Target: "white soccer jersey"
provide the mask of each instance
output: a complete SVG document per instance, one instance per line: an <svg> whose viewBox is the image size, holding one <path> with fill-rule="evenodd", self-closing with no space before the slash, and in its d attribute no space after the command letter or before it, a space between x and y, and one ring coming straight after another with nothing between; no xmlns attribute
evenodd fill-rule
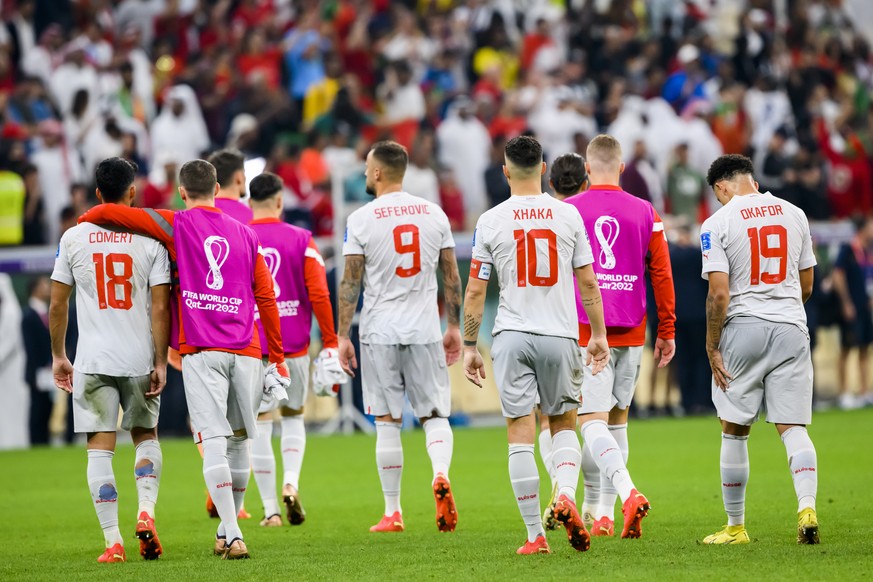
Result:
<svg viewBox="0 0 873 582"><path fill-rule="evenodd" d="M514 196L481 215L474 234L471 275L484 280L489 280L492 270L496 272L499 286L499 304L493 334L507 330L578 339L578 319L576 310L573 269L593 263L592 252L582 219L577 209L546 194L531 196Z"/></svg>
<svg viewBox="0 0 873 582"><path fill-rule="evenodd" d="M703 256L703 277L707 279L710 272L723 272L729 275L730 297L727 318L742 315L754 316L768 321L792 323L805 326L806 316L801 296L799 271L816 265L808 222L802 211L786 201L766 193L736 196L703 223L701 230L701 248Z"/></svg>
<svg viewBox="0 0 873 582"><path fill-rule="evenodd" d="M440 250L455 247L448 219L440 206L405 192L395 192L383 195L351 214L348 219L343 250L343 255L365 255L365 267L363 279L364 297L360 326L361 342L376 344L424 344L438 341L442 338L437 299L437 272Z"/></svg>
<svg viewBox="0 0 873 582"><path fill-rule="evenodd" d="M77 287L76 300L79 336L74 368L81 373L107 375L115 377L131 377L147 375L153 370L154 348L151 330L151 287L170 283L169 261L166 249L155 240L137 235L110 231L89 223L83 223L66 231L60 242L52 279L64 284Z"/></svg>

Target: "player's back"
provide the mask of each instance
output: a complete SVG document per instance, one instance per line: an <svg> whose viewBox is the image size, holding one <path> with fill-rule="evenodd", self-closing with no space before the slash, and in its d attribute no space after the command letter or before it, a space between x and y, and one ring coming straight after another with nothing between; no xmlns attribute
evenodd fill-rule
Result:
<svg viewBox="0 0 873 582"><path fill-rule="evenodd" d="M383 195L356 211L349 217L343 253L347 255L364 254L364 302L361 318L361 337L363 342L389 344L420 344L438 341L441 337L437 300L437 270L441 250L455 247L447 217L438 205L404 192L396 192Z"/></svg>
<svg viewBox="0 0 873 582"><path fill-rule="evenodd" d="M151 332L151 286L169 283L169 262L166 249L157 241L139 235L111 231L90 223L83 223L68 230L62 237L53 278L67 284L75 284L79 335L79 342L74 366L79 372L120 377L142 376L151 372L153 366L154 348Z"/></svg>
<svg viewBox="0 0 873 582"><path fill-rule="evenodd" d="M249 224L253 218L253 212L247 203L238 200L216 197L215 200L215 206L221 210L222 212L244 224Z"/></svg>
<svg viewBox="0 0 873 582"><path fill-rule="evenodd" d="M768 321L804 324L806 320L801 294L799 271L815 265L808 222L803 212L788 202L766 193L735 196L701 226L701 246L703 257L704 272L722 271L729 273L730 297L727 319L739 315L751 315Z"/></svg>
<svg viewBox="0 0 873 582"><path fill-rule="evenodd" d="M513 196L481 216L474 237L473 260L491 263L497 275L500 289L500 301L493 333L510 330L578 339L578 328L574 297L573 267L592 263L591 253L582 219L576 209L545 194L532 196Z"/></svg>

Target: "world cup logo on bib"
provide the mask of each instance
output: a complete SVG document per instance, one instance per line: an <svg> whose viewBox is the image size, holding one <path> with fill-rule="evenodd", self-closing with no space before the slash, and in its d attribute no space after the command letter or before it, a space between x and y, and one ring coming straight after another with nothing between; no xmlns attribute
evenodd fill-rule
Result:
<svg viewBox="0 0 873 582"><path fill-rule="evenodd" d="M608 269L614 269L616 265L616 258L612 249L618 237L620 229L619 222L613 216L601 216L596 220L594 228L596 237L601 248L598 260L601 268Z"/></svg>
<svg viewBox="0 0 873 582"><path fill-rule="evenodd" d="M229 255L229 244L227 240L220 236L210 236L204 242L204 252L209 265L209 271L206 277L206 284L209 289L216 290L222 289L224 285L224 280L221 272L221 268L226 261Z"/></svg>
<svg viewBox="0 0 873 582"><path fill-rule="evenodd" d="M274 286L274 293L277 299L279 297L281 290L277 281L277 277L281 263L281 256L276 248L261 248L259 252L263 257L268 268L272 275Z"/></svg>

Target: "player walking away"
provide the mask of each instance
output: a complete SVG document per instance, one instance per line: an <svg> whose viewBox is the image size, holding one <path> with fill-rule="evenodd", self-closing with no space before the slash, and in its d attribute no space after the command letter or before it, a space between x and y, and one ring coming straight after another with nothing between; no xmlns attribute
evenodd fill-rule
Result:
<svg viewBox="0 0 873 582"><path fill-rule="evenodd" d="M191 424L196 442L203 442L203 469L205 482L221 518L213 551L227 560L249 557L237 519L248 481L251 465L247 439L257 436L256 412L263 390L288 383L272 277L259 250L257 238L253 231L214 207L214 196L218 189L214 169L207 161L195 160L183 165L180 171L180 193L187 209L178 213L102 205L86 213L80 220L123 228L149 236L164 244L178 267L178 282L174 299L179 317L171 343L182 355L182 371ZM261 361L261 345L253 319L256 304L267 336L270 365L264 373Z"/></svg>
<svg viewBox="0 0 873 582"><path fill-rule="evenodd" d="M629 409L638 379L646 329L646 292L645 275L647 271L652 282L659 319L654 351L659 367L664 367L672 360L675 350L675 299L668 247L661 218L650 203L623 191L618 184L623 169L621 145L613 136L599 135L588 143L586 169L592 184L586 192L567 199L568 203L576 207L583 218L595 258L594 267L602 294L610 352L610 360L603 373L595 378L587 374L582 389L582 404L579 410L579 426L585 444L582 463L584 482L583 518L592 528L592 536L614 536L614 507L617 495L621 498L624 521L621 538L640 538L642 521L649 509L649 502L635 487L627 468L628 450L627 426ZM577 299L580 341L583 353L590 333L588 318Z"/></svg>
<svg viewBox="0 0 873 582"><path fill-rule="evenodd" d="M815 261L808 222L802 211L786 201L758 191L751 160L735 153L715 159L706 178L723 207L702 224L703 277L709 280L707 303L707 351L713 375L713 399L722 427L720 463L724 504L729 522L724 529L703 539L708 544L749 543L749 536L744 527L745 493L749 475L748 442L751 426L764 411L767 422L774 423L786 449L798 502L798 544L819 544L819 531L815 508L817 485L817 454L805 426L811 423L813 372L804 303L812 293Z"/></svg>
<svg viewBox="0 0 873 582"><path fill-rule="evenodd" d="M281 448L284 471L282 498L286 506L288 522L292 525L302 524L306 517L299 496L299 480L306 442L303 413L310 373L309 343L313 313L319 325L324 348L319 355L319 365L332 358L338 370L337 339L323 260L309 231L283 222L283 183L276 174L264 173L252 179L250 190L254 219L251 224L261 244L261 254L272 274L282 330L283 347L292 383L287 391L288 398L280 401L267 394L263 396L259 409L258 434L253 443L252 466L263 504L265 517L260 525L270 527L282 525L276 493L276 462L272 446L273 411L278 409L281 414ZM264 358L268 355L266 335L256 315ZM344 374L337 381L345 381Z"/></svg>
<svg viewBox="0 0 873 582"><path fill-rule="evenodd" d="M408 398L425 431L426 447L432 463L437 526L440 531L454 531L458 518L448 473L453 449L453 436L448 420L451 396L447 368L460 358L460 312L461 288L449 221L439 206L403 191L401 186L408 161L407 150L395 142L376 142L366 158L366 191L377 199L349 215L344 246L345 269L339 295L339 349L341 366L351 376L357 365L354 348L348 336L363 279L364 299L360 322L362 382L366 412L376 417L376 459L385 501L385 514L370 532L401 532L404 528L399 497L403 458L400 434L404 395ZM448 330L441 336L437 299L437 268L443 275Z"/></svg>
<svg viewBox="0 0 873 582"><path fill-rule="evenodd" d="M207 160L216 168L217 180L220 188L215 197L215 207L243 224L249 224L253 217L253 212L249 205L242 201L246 194L246 180L244 166L246 157L238 150L229 148L219 150L211 154Z"/></svg>
<svg viewBox="0 0 873 582"><path fill-rule="evenodd" d="M155 510L162 468L162 452L156 435L161 394L166 382L167 349L170 329L169 296L170 273L167 252L158 242L142 236L110 231L93 224L81 224L68 230L61 239L52 279L52 296L49 319L51 333L54 379L59 388L71 393L75 431L87 433L88 453L87 476L92 499L105 538L106 550L97 560L102 563L127 561L118 521L118 492L112 464L116 443L116 430L119 404L123 410L122 427L130 432L136 451L134 470L139 504L136 537L140 539L140 553L146 561L159 558L163 551L155 526ZM99 164L96 171L97 197L105 207L129 207L135 196L136 165L121 158L109 158ZM74 286L78 288L76 300L80 330L74 371L64 351L70 298Z"/></svg>
<svg viewBox="0 0 873 582"><path fill-rule="evenodd" d="M528 534L526 543L517 550L517 554L550 553L540 516L539 479L534 453L536 426L533 412L538 398L543 413L548 416L552 439L552 456L559 488L554 517L566 527L571 546L580 551L588 550L591 541L576 508L575 493L580 471L581 449L575 430L584 363L577 345L578 329L573 303L574 271L586 310L591 316L593 332L589 345L588 360L596 374L606 365L609 356L600 293L591 263L593 259L579 212L541 191L541 177L545 170L540 143L524 135L506 143L504 172L510 184L511 198L480 216L475 233L471 271L466 291L464 325L464 372L469 380L479 386L485 376L483 360L476 347L490 272L496 272L501 294L493 334L492 355L503 415L507 418L510 481Z"/></svg>

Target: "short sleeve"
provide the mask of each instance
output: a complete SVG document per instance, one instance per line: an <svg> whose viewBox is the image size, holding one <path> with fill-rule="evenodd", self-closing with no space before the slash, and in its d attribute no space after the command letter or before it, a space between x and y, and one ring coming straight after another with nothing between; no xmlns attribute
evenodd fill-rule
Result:
<svg viewBox="0 0 873 582"><path fill-rule="evenodd" d="M701 228L700 239L702 258L702 277L708 280L708 274L714 272L720 272L729 273L729 265L727 256L724 249L724 245L719 226L714 221L706 220Z"/></svg>
<svg viewBox="0 0 873 582"><path fill-rule="evenodd" d="M69 286L73 286L75 281L73 275L69 259L68 244L68 237L66 233L62 238L58 246L54 268L51 279Z"/></svg>
<svg viewBox="0 0 873 582"><path fill-rule="evenodd" d="M574 269L586 266L593 263L593 254L587 232L581 215L575 212L573 225L574 229L574 236L575 240L572 265Z"/></svg>
<svg viewBox="0 0 873 582"><path fill-rule="evenodd" d="M164 246L154 241L149 241L155 248L153 255L152 267L149 277L149 286L153 287L170 283L170 272L168 252Z"/></svg>
<svg viewBox="0 0 873 582"><path fill-rule="evenodd" d="M488 240L488 228L484 225L481 216L473 233L473 246L471 260L470 277L486 281L490 280L493 264L493 258Z"/></svg>
<svg viewBox="0 0 873 582"><path fill-rule="evenodd" d="M365 255L365 245L366 241L364 239L365 229L358 218L353 213L347 221L347 225L344 237L343 250L343 255Z"/></svg>
<svg viewBox="0 0 873 582"><path fill-rule="evenodd" d="M440 223L442 231L441 249L452 249L456 247L451 228L451 226L447 216L440 210Z"/></svg>
<svg viewBox="0 0 873 582"><path fill-rule="evenodd" d="M802 225L803 238L799 263L799 269L804 270L815 266L817 263L814 253L809 225L805 218L806 217L800 217Z"/></svg>

